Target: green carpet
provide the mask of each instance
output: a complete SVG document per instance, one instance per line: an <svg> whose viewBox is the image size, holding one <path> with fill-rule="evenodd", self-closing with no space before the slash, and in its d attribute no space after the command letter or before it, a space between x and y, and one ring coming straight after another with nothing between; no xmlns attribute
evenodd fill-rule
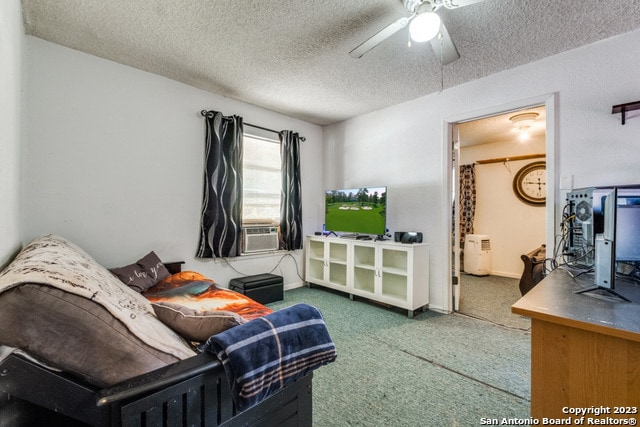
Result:
<svg viewBox="0 0 640 427"><path fill-rule="evenodd" d="M521 298L519 287L519 279L496 276L475 276L462 273L460 277L461 290L460 294L459 313L482 319L504 326L526 330L530 329L531 323L529 318L511 313L511 306Z"/></svg>
<svg viewBox="0 0 640 427"><path fill-rule="evenodd" d="M286 300L268 305L276 309L303 302L316 306L323 314L330 334L336 345L338 358L336 362L318 369L314 375L313 408L314 426L479 426L481 418L529 418L530 332L504 327L458 314L445 315L427 311L408 320L405 311L383 307L358 299L350 301L347 295L320 288L297 288L284 293Z"/></svg>

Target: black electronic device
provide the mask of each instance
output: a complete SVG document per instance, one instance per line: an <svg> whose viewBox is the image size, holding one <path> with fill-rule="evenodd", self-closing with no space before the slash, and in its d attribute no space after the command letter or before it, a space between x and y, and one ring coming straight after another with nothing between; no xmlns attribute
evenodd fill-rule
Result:
<svg viewBox="0 0 640 427"><path fill-rule="evenodd" d="M423 239L423 234L420 232L410 231L412 232L394 232L394 241L404 243L422 243Z"/></svg>
<svg viewBox="0 0 640 427"><path fill-rule="evenodd" d="M594 251L594 188L583 188L573 190L567 194L566 199L567 218L566 223L566 236L564 248L564 254L570 257L572 264L575 264L589 267L593 265Z"/></svg>

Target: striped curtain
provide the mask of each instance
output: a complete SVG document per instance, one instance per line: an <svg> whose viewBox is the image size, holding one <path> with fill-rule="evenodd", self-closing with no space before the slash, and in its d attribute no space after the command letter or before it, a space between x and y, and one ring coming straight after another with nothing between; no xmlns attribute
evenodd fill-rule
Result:
<svg viewBox="0 0 640 427"><path fill-rule="evenodd" d="M243 120L238 116L224 116L219 112L208 110L205 114L206 125L204 179L203 202L201 216L200 240L196 256L201 258L232 257L240 255L242 248L241 230L242 220L242 184Z"/></svg>
<svg viewBox="0 0 640 427"><path fill-rule="evenodd" d="M303 245L302 224L302 206L301 189L300 166L300 138L298 134L288 130L280 131L282 171L281 207L280 224L281 236L280 249L290 250L301 249Z"/></svg>
<svg viewBox="0 0 640 427"><path fill-rule="evenodd" d="M459 172L459 196L460 232L460 241L461 247L463 247L466 234L473 234L474 230L473 226L475 213L476 199L476 187L475 164L468 164L466 165L460 165Z"/></svg>

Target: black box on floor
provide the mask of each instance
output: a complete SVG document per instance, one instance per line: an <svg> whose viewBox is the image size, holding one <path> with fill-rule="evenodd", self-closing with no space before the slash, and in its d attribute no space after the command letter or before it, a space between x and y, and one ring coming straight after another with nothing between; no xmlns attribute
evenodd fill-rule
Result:
<svg viewBox="0 0 640 427"><path fill-rule="evenodd" d="M229 283L229 288L234 291L241 293L258 302L263 304L283 300L283 277L272 274L259 274L257 275L249 276L232 279Z"/></svg>

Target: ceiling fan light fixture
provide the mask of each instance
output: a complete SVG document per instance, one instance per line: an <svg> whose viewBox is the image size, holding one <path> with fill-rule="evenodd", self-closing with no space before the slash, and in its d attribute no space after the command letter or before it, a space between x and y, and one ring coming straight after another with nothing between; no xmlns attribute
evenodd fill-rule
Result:
<svg viewBox="0 0 640 427"><path fill-rule="evenodd" d="M525 112L527 113L522 113L509 117L509 119L512 123L514 129L519 135L519 140L523 142L529 139L530 135L529 130L533 126L535 121L539 114L534 112Z"/></svg>
<svg viewBox="0 0 640 427"><path fill-rule="evenodd" d="M409 28L411 39L416 42L425 42L434 38L438 33L440 29L441 21L440 17L436 13L430 12L426 12L418 15L411 22Z"/></svg>

